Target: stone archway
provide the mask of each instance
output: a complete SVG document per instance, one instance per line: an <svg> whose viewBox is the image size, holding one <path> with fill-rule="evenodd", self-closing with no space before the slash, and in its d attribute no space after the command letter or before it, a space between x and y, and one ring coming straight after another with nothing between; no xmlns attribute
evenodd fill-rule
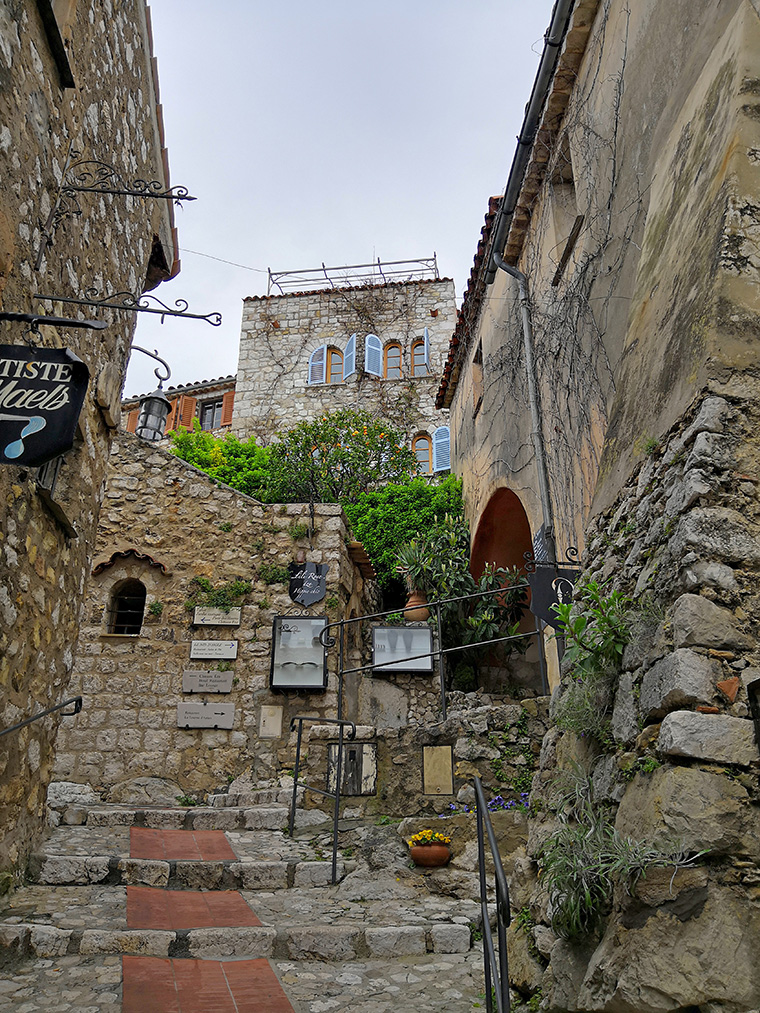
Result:
<svg viewBox="0 0 760 1013"><path fill-rule="evenodd" d="M501 567L509 568L513 567L522 568L525 562L524 553L532 550L532 539L529 521L523 505L517 495L509 489L500 488L493 493L480 517L475 533L471 552L470 569L476 580L482 573L486 563L492 562Z"/></svg>

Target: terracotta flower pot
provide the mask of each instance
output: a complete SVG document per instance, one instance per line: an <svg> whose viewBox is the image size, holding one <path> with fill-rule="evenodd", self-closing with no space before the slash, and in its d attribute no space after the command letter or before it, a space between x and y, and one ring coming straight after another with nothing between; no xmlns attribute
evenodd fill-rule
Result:
<svg viewBox="0 0 760 1013"><path fill-rule="evenodd" d="M441 867L446 865L451 859L451 853L449 847L443 844L426 844L424 845L415 845L410 848L410 855L415 864L419 866L432 867Z"/></svg>
<svg viewBox="0 0 760 1013"><path fill-rule="evenodd" d="M418 590L414 590L409 596L404 609L404 619L410 621L424 621L428 619L430 615L430 611L426 608L427 602L426 596Z"/></svg>

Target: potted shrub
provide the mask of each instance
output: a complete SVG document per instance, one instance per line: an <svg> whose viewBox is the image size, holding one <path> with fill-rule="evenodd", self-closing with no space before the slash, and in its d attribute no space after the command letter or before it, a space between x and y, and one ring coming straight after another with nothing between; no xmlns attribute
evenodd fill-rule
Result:
<svg viewBox="0 0 760 1013"><path fill-rule="evenodd" d="M424 621L429 618L430 612L426 607L428 599L427 595L430 584L430 557L427 547L417 538L399 547L397 554L397 563L396 570L403 578L407 587L408 597L404 611L404 619L415 621Z"/></svg>

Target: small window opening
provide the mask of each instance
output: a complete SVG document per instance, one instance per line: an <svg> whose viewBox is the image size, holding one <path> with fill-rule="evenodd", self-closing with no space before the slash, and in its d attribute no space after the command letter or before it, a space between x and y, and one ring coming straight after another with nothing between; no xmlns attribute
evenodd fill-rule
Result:
<svg viewBox="0 0 760 1013"><path fill-rule="evenodd" d="M384 374L386 379L400 379L402 376L401 361L402 363L402 352L400 344L393 343L386 346L385 351L385 364Z"/></svg>
<svg viewBox="0 0 760 1013"><path fill-rule="evenodd" d="M412 375L416 377L428 375L428 368L426 363L425 348L425 342L421 340L413 342L412 349Z"/></svg>
<svg viewBox="0 0 760 1013"><path fill-rule="evenodd" d="M223 400L221 400L203 403L200 407L200 424L202 430L209 431L219 428L222 423Z"/></svg>
<svg viewBox="0 0 760 1013"><path fill-rule="evenodd" d="M343 369L344 361L342 352L333 348L328 348L327 359L327 383L341 383L343 380Z"/></svg>
<svg viewBox="0 0 760 1013"><path fill-rule="evenodd" d="M140 633L144 614L146 597L146 587L138 580L127 580L116 586L113 591L109 613L109 622L108 629L109 633L127 635L136 635Z"/></svg>
<svg viewBox="0 0 760 1013"><path fill-rule="evenodd" d="M417 467L420 474L432 474L432 443L431 439L428 435L424 434L416 437L413 441L412 448L417 460Z"/></svg>

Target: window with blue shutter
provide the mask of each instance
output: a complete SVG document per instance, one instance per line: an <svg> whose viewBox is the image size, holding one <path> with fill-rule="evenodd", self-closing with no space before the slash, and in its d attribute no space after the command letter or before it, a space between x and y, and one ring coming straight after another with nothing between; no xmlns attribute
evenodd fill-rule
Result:
<svg viewBox="0 0 760 1013"><path fill-rule="evenodd" d="M345 348L344 359L344 364L343 379L345 380L351 375L356 372L356 332L348 340Z"/></svg>
<svg viewBox="0 0 760 1013"><path fill-rule="evenodd" d="M424 330L424 364L428 373L430 372L430 358L429 335L427 326Z"/></svg>
<svg viewBox="0 0 760 1013"><path fill-rule="evenodd" d="M383 375L382 362L382 344L379 338L373 334L367 334L365 341L365 363L364 367L366 372L379 377Z"/></svg>
<svg viewBox="0 0 760 1013"><path fill-rule="evenodd" d="M323 345L313 351L310 355L308 369L308 385L325 383L326 367L326 357L327 347Z"/></svg>
<svg viewBox="0 0 760 1013"><path fill-rule="evenodd" d="M441 426L436 429L433 434L433 471L436 472L450 470L450 430L448 426Z"/></svg>

